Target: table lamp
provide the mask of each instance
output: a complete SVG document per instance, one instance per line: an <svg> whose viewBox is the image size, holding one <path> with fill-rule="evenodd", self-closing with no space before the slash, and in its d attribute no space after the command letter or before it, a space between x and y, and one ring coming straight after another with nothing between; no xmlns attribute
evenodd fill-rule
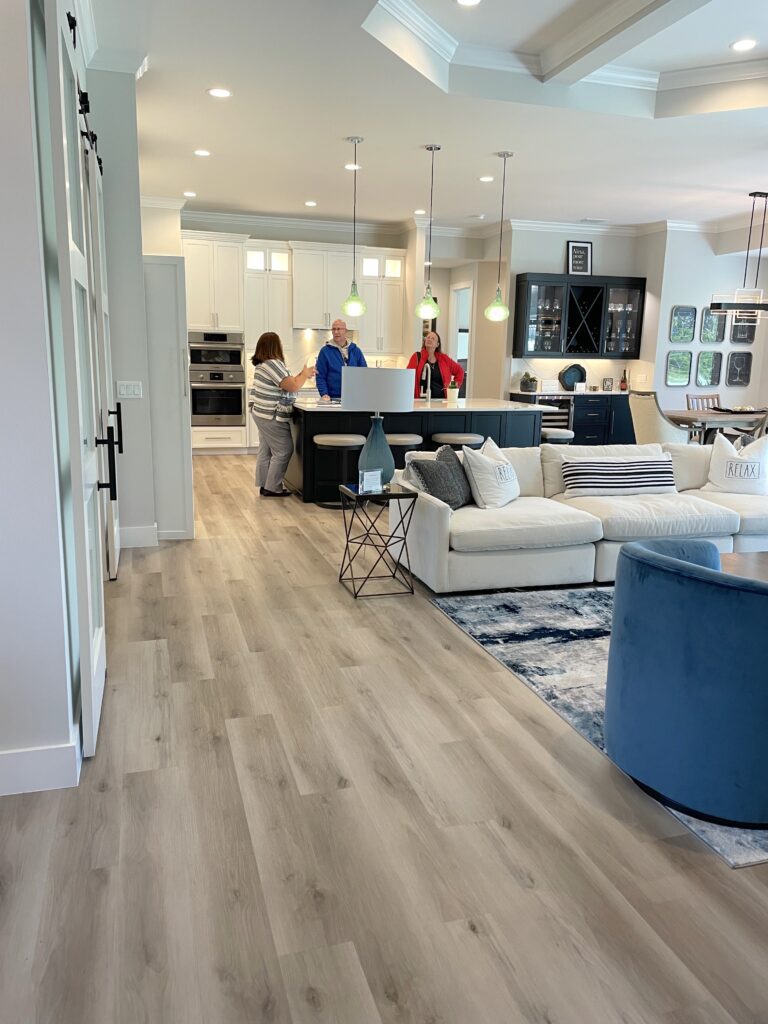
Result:
<svg viewBox="0 0 768 1024"><path fill-rule="evenodd" d="M345 411L368 412L375 411L371 417L371 428L358 460L359 471L367 472L381 469L383 485L389 483L394 475L394 458L384 433L382 413L412 412L414 407L415 369L352 367L346 366L342 368L341 408Z"/></svg>

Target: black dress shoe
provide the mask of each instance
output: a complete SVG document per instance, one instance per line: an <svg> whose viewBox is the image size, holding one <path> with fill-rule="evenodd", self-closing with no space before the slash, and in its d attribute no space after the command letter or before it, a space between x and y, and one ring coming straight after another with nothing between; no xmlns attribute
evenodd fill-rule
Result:
<svg viewBox="0 0 768 1024"><path fill-rule="evenodd" d="M271 491L261 486L260 491L260 495L268 497L285 497L290 496L292 492L286 489L279 491Z"/></svg>

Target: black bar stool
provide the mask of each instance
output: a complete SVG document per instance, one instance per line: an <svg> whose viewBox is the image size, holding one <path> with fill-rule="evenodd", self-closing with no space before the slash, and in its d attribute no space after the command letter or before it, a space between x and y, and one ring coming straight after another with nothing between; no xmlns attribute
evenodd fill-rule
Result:
<svg viewBox="0 0 768 1024"><path fill-rule="evenodd" d="M361 451L367 438L359 434L341 434L316 434L313 439L315 446L320 450L341 452L342 478L340 483L357 483L357 481L350 481L348 465L350 453ZM321 507L335 510L342 509L341 501L331 502L316 501L315 504Z"/></svg>

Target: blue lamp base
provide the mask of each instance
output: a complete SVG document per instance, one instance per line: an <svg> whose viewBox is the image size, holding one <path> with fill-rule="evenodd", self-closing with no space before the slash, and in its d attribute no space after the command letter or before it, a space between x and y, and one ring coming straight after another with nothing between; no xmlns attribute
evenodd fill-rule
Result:
<svg viewBox="0 0 768 1024"><path fill-rule="evenodd" d="M381 469L383 484L388 484L394 475L395 467L394 458L383 430L383 416L375 415L370 418L372 426L358 460L359 471L371 471Z"/></svg>

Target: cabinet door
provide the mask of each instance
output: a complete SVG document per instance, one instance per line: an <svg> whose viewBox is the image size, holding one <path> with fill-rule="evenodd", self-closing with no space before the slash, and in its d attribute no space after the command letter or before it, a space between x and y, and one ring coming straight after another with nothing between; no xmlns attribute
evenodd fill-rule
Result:
<svg viewBox="0 0 768 1024"><path fill-rule="evenodd" d="M214 326L213 313L214 305L213 282L213 242L198 240L183 240L183 251L185 262L185 271L187 310L187 327L192 330L209 329Z"/></svg>
<svg viewBox="0 0 768 1024"><path fill-rule="evenodd" d="M624 359L637 357L639 353L642 316L643 293L639 287L628 287L608 286L606 301L606 317L603 338L603 351L606 356L617 356Z"/></svg>
<svg viewBox="0 0 768 1024"><path fill-rule="evenodd" d="M266 330L275 331L281 338L287 362L290 368L293 350L292 339L292 290L290 277L286 275L269 273L268 278L268 320Z"/></svg>
<svg viewBox="0 0 768 1024"><path fill-rule="evenodd" d="M608 444L632 444L637 443L627 393L610 396L610 415L608 437Z"/></svg>
<svg viewBox="0 0 768 1024"><path fill-rule="evenodd" d="M526 305L526 314L524 332L525 338L524 353L532 355L547 355L560 354L562 350L562 330L563 312L565 305L565 284L531 283L527 286Z"/></svg>
<svg viewBox="0 0 768 1024"><path fill-rule="evenodd" d="M245 274L244 306L245 338L246 350L252 353L261 334L268 330L268 274Z"/></svg>
<svg viewBox="0 0 768 1024"><path fill-rule="evenodd" d="M403 287L401 281L384 279L379 283L380 291L380 329L379 333L382 340L380 351L390 353L402 352L403 343Z"/></svg>
<svg viewBox="0 0 768 1024"><path fill-rule="evenodd" d="M353 268L352 254L329 252L327 256L327 297L325 309L329 316L327 327L337 318L347 319L349 330L357 330L360 318L347 318L342 311L342 305L349 295L351 287Z"/></svg>
<svg viewBox="0 0 768 1024"><path fill-rule="evenodd" d="M294 251L293 260L293 327L301 329L310 328L325 328L329 326L326 305L326 254L321 251Z"/></svg>
<svg viewBox="0 0 768 1024"><path fill-rule="evenodd" d="M240 243L222 242L214 242L214 303L215 325L218 330L242 331L244 326L243 309L243 247Z"/></svg>
<svg viewBox="0 0 768 1024"><path fill-rule="evenodd" d="M378 281L370 280L361 280L358 286L360 296L366 304L366 312L361 317L349 321L350 328L358 332L358 338L357 345L367 353L379 352L380 322L380 286Z"/></svg>

